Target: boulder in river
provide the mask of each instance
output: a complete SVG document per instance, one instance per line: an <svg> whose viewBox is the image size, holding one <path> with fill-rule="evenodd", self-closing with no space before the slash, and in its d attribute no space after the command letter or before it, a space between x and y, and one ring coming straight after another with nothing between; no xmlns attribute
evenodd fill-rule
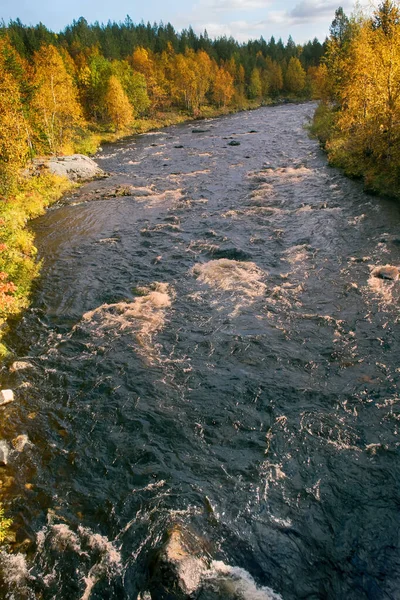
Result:
<svg viewBox="0 0 400 600"><path fill-rule="evenodd" d="M239 146L240 144L240 142L236 140L234 140L230 142L227 144L230 146Z"/></svg>
<svg viewBox="0 0 400 600"><path fill-rule="evenodd" d="M3 406L10 403L14 401L14 395L13 391L9 389L5 389L0 391L0 406Z"/></svg>
<svg viewBox="0 0 400 600"><path fill-rule="evenodd" d="M62 176L66 177L72 181L77 182L88 181L93 179L106 177L108 175L90 158L81 154L76 154L68 156L58 156L34 159L33 164L34 171L38 172L47 170L56 175Z"/></svg>
<svg viewBox="0 0 400 600"><path fill-rule="evenodd" d="M399 278L400 273L399 268L394 266L389 265L380 266L376 267L372 270L371 275L373 277L390 280L397 281Z"/></svg>
<svg viewBox="0 0 400 600"><path fill-rule="evenodd" d="M157 552L150 566L150 577L149 588L152 600L189 600L199 587L203 576L209 567L209 562L197 538L187 531L176 524L167 534L165 542Z"/></svg>

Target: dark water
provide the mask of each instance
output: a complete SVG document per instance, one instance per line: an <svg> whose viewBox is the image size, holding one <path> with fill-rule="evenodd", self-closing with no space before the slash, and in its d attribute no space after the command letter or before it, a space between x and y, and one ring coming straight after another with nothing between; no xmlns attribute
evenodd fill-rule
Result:
<svg viewBox="0 0 400 600"><path fill-rule="evenodd" d="M29 360L33 367L10 373L3 371L1 385L15 389L18 400L4 411L4 439L25 433L30 441L21 453L14 451L0 477L9 483L7 508L19 526L18 540L30 539L25 555L2 556L6 579L3 594L5 598L111 599L136 598L146 587L148 557L170 523L181 523L205 539L212 558L246 570L258 584L237 597L269 598L266 585L285 599L400 599L399 525L400 521L399 284L369 277L372 265L400 263L399 207L393 202L364 195L360 186L328 167L324 156L302 127L315 108L310 104L267 108L193 125L189 124L138 137L107 147L98 157L100 166L114 174L109 180L88 184L33 224L44 269L31 307L8 340L21 360ZM128 196L109 197L116 186L123 186Z"/></svg>

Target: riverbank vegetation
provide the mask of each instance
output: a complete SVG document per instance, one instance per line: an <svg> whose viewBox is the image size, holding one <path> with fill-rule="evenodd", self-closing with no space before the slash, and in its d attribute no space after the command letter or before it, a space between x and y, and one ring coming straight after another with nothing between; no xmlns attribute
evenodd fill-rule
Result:
<svg viewBox="0 0 400 600"><path fill-rule="evenodd" d="M39 155L80 153L91 154L105 141L113 141L124 135L141 132L193 118L209 117L272 102L281 96L304 99L310 97L318 65L324 49L317 39L299 47L290 37L286 44L273 38L267 42L262 39L241 44L230 38L210 39L206 32L198 37L191 28L178 34L171 25L134 24L129 17L122 23L88 24L82 17L57 35L42 25L25 26L19 20L0 25L0 336L7 318L26 306L32 282L38 272L32 235L26 230L26 223L65 191L69 184L51 175L27 178L22 173L32 158ZM6 351L0 345L0 355Z"/></svg>
<svg viewBox="0 0 400 600"><path fill-rule="evenodd" d="M318 72L318 85L321 102L316 112L312 129L324 145L331 163L342 168L350 176L363 178L367 190L400 198L400 5L389 0L385 0L371 15L357 10L349 19L340 7L336 12L322 64Z"/></svg>

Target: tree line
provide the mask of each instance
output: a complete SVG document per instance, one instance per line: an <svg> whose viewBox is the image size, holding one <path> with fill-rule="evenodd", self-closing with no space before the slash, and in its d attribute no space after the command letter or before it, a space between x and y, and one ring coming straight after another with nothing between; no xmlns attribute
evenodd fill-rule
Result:
<svg viewBox="0 0 400 600"><path fill-rule="evenodd" d="M367 189L396 196L400 196L400 4L391 0L385 0L370 15L358 10L348 18L341 7L336 11L326 46L326 52L318 72L318 85L321 102L314 119L314 130L324 145L333 164L341 167L351 176L363 178Z"/></svg>

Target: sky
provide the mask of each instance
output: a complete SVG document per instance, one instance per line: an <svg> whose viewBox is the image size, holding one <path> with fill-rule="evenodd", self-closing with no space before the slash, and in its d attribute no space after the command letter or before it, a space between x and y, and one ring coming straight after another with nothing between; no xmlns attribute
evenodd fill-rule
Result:
<svg viewBox="0 0 400 600"><path fill-rule="evenodd" d="M290 34L296 43L303 43L316 37L322 42L329 33L329 27L334 17L335 10L341 5L348 14L352 12L353 0L164 0L114 0L108 3L101 0L68 0L68 2L53 0L0 0L0 17L7 22L11 19L20 18L23 23L30 24L44 23L49 29L58 32L73 20L83 16L89 22L123 21L128 14L134 22L146 21L170 23L178 30L192 26L197 33L202 33L206 28L210 38L223 35L232 36L241 42L251 39L257 39L261 36L268 40L272 35L277 39L281 37L285 43Z"/></svg>

